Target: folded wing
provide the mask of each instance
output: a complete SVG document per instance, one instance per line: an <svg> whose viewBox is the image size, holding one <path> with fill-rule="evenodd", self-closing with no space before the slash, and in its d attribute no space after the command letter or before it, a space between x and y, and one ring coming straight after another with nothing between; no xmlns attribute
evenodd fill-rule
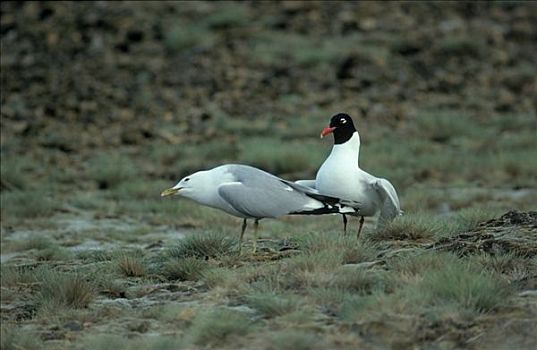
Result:
<svg viewBox="0 0 537 350"><path fill-rule="evenodd" d="M381 227L392 221L397 216L402 214L400 207L400 203L396 192L394 187L388 180L384 179L376 179L374 186L383 202L378 221L378 227Z"/></svg>

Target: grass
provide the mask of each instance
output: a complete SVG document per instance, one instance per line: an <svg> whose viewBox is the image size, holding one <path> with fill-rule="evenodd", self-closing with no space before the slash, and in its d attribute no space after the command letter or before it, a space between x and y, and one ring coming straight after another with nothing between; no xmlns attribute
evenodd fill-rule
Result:
<svg viewBox="0 0 537 350"><path fill-rule="evenodd" d="M266 338L267 343L265 349L276 350L299 350L322 349L326 346L318 335L313 332L308 332L300 330L283 330L272 333Z"/></svg>
<svg viewBox="0 0 537 350"><path fill-rule="evenodd" d="M6 26L35 39L31 31L45 24L48 41L31 52L15 44L13 30L5 36L2 107L1 225L2 255L2 349L69 348L101 349L256 348L262 349L421 348L501 347L494 338L531 340L535 321L533 232L509 227L498 238L514 244L458 254L459 245L473 243L456 237L512 208L534 210L537 165L534 108L530 97L536 73L529 42L527 7L511 3L506 9L479 5L416 5L288 2L284 4L225 2L141 3L103 7L89 3L74 7L57 4L5 6ZM379 232L368 222L360 239L342 236L341 217L290 217L263 220L257 254L237 255L240 220L221 212L176 198L159 198L159 193L187 174L225 163L240 162L257 166L288 179L312 178L332 147L332 138L318 139L320 131L336 111L352 114L362 138L360 165L371 174L389 179L398 191L405 214ZM52 59L44 75L31 60L62 53L63 48L76 53L73 65L60 65L58 72ZM433 250L442 238L454 243L451 254ZM83 325L83 331L69 331L68 321ZM82 26L63 15L74 11ZM499 22L512 23L517 24L505 32ZM47 86L58 98L42 93ZM75 36L56 36L55 29ZM351 218L353 234L358 219ZM251 244L250 229L245 238Z"/></svg>
<svg viewBox="0 0 537 350"><path fill-rule="evenodd" d="M203 21L204 24L211 28L217 29L220 28L228 28L241 26L249 23L247 7L240 3L232 2L222 2L215 12L206 17Z"/></svg>
<svg viewBox="0 0 537 350"><path fill-rule="evenodd" d="M397 240L404 241L408 240L420 242L428 242L439 238L452 236L472 230L480 223L489 220L497 215L497 211L483 208L468 208L459 211L448 217L439 217L431 215L427 213L411 214L406 214L390 223L374 234L370 236L370 239L376 242L390 240Z"/></svg>
<svg viewBox="0 0 537 350"><path fill-rule="evenodd" d="M9 220L16 219L25 220L49 216L52 215L59 205L51 195L42 189L37 190L11 191L7 192L3 191L1 195L1 204L2 218Z"/></svg>
<svg viewBox="0 0 537 350"><path fill-rule="evenodd" d="M95 157L88 163L88 175L91 180L95 182L98 188L102 190L112 189L118 186L122 183L132 178L136 175L136 170L131 160L127 157L118 153L114 153L110 154L103 154Z"/></svg>
<svg viewBox="0 0 537 350"><path fill-rule="evenodd" d="M302 246L304 250L310 253L320 253L328 251L340 256L339 257L341 264L357 263L374 260L377 254L377 250L378 248L374 242L363 240L361 244L357 244L356 239L352 235L346 236L341 236L338 231L338 234L328 233L319 234L315 233L311 233L298 237L292 237Z"/></svg>
<svg viewBox="0 0 537 350"><path fill-rule="evenodd" d="M82 349L92 350L90 349L111 350L126 350L130 349L137 350L170 350L183 348L183 341L172 336L152 337L148 337L131 339L123 336L111 334L98 334L96 335L89 335L84 338L82 344Z"/></svg>
<svg viewBox="0 0 537 350"><path fill-rule="evenodd" d="M324 152L321 145L317 142L288 142L272 138L264 137L253 137L245 140L241 144L239 158L241 162L251 165L276 174L284 174L305 172L305 170L313 168L322 164Z"/></svg>
<svg viewBox="0 0 537 350"><path fill-rule="evenodd" d="M9 241L4 244L2 250L8 252L14 252L30 250L34 249L37 250L42 250L56 246L55 243L50 237L42 235L35 235L31 237L26 239Z"/></svg>
<svg viewBox="0 0 537 350"><path fill-rule="evenodd" d="M400 257L390 263L390 270L397 279L391 289L393 293L385 293L380 289L376 289L369 295L361 296L351 295L343 296L339 313L340 317L347 322L354 322L368 320L380 320L393 317L398 314L404 314L411 318L430 317L444 322L448 318L474 318L483 313L488 313L493 311L503 304L512 292L505 282L496 275L486 271L482 271L466 261L462 261L454 255L450 254L428 254Z"/></svg>
<svg viewBox="0 0 537 350"><path fill-rule="evenodd" d="M295 64L306 67L313 67L321 65L336 64L340 62L342 58L352 54L358 57L362 61L373 64L384 64L389 55L389 50L382 46L364 42L360 35L334 36L317 37L294 33L286 33L274 32L270 33L262 32L251 40L252 52L253 58L264 64L274 64L278 62L289 61ZM288 50L291 46L295 50Z"/></svg>
<svg viewBox="0 0 537 350"><path fill-rule="evenodd" d="M224 235L213 233L198 233L194 234L190 234L176 244L177 245L169 249L168 253L170 257L178 259L191 257L200 258L213 258L225 255L228 255L232 253L235 246L235 241Z"/></svg>
<svg viewBox="0 0 537 350"><path fill-rule="evenodd" d="M215 36L206 26L194 24L194 25L182 22L177 22L171 26L169 30L164 33L164 42L165 46L170 53L179 53L198 47L210 47L214 42Z"/></svg>
<svg viewBox="0 0 537 350"><path fill-rule="evenodd" d="M147 269L144 261L142 257L136 254L130 254L126 253L120 255L117 259L117 266L119 270L124 276L129 277L142 277L146 275Z"/></svg>
<svg viewBox="0 0 537 350"><path fill-rule="evenodd" d="M278 294L273 292L264 293L258 292L250 294L245 297L247 305L255 309L265 317L270 318L284 315L297 310L301 308L301 302L299 297L291 294L287 295Z"/></svg>
<svg viewBox="0 0 537 350"><path fill-rule="evenodd" d="M47 247L43 249L36 252L35 256L38 261L66 261L71 259L73 255L70 251L65 248L56 245L52 245L54 246Z"/></svg>
<svg viewBox="0 0 537 350"><path fill-rule="evenodd" d="M210 345L214 346L223 342L230 341L230 338L244 336L253 329L252 321L242 313L227 309L221 308L208 311L201 312L196 316L189 330L190 337L193 343L204 346Z"/></svg>
<svg viewBox="0 0 537 350"><path fill-rule="evenodd" d="M0 348L6 350L16 350L20 349L31 350L35 349L37 350L43 348L43 344L37 335L33 333L15 326L2 323L1 332Z"/></svg>
<svg viewBox="0 0 537 350"><path fill-rule="evenodd" d="M485 312L490 311L503 303L505 299L509 294L509 290L505 284L495 276L487 272L477 271L467 264L459 263L447 265L437 271L429 271L423 275L423 279L419 284L419 288L425 292L426 299L429 303L436 304L452 303L456 304L459 310L469 310L479 312Z"/></svg>
<svg viewBox="0 0 537 350"><path fill-rule="evenodd" d="M1 267L1 286L7 288L12 287L16 287L20 284L29 284L35 282L34 274L32 270L18 267L8 266L7 267L4 263Z"/></svg>
<svg viewBox="0 0 537 350"><path fill-rule="evenodd" d="M354 294L367 294L376 289L385 290L388 283L386 275L380 272L362 269L348 268L336 272L328 284L329 287L350 292Z"/></svg>
<svg viewBox="0 0 537 350"><path fill-rule="evenodd" d="M95 296L95 290L93 285L85 279L82 275L74 273L63 273L52 270L43 269L36 277L40 283L40 289L36 296L36 302L42 310L46 310L45 313L53 312L55 309L63 307L68 308L85 308L92 302Z"/></svg>
<svg viewBox="0 0 537 350"><path fill-rule="evenodd" d="M418 241L429 240L436 236L443 228L442 224L437 219L424 216L406 215L388 224L378 232L371 236L371 239L375 241L398 240L407 240Z"/></svg>
<svg viewBox="0 0 537 350"><path fill-rule="evenodd" d="M167 262L164 266L162 273L167 280L191 281L195 281L200 279L204 277L204 273L208 270L208 265L205 261L198 258L190 257L175 259Z"/></svg>
<svg viewBox="0 0 537 350"><path fill-rule="evenodd" d="M26 172L29 165L30 161L24 158L23 159L11 157L5 157L3 154L1 161L1 171L0 169L1 187L3 191L4 189L11 190L23 190L27 188L29 183L29 179L27 177Z"/></svg>

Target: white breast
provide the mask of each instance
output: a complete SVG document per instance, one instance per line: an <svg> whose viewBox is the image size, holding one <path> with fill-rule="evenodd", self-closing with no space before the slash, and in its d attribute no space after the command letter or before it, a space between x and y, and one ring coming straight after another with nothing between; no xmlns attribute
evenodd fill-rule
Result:
<svg viewBox="0 0 537 350"><path fill-rule="evenodd" d="M316 177L316 187L321 193L344 199L355 201L360 203L361 212L365 215L372 215L375 211L376 206L377 194L370 185L371 175L361 170L358 165L358 160L360 141L357 132L350 140L343 144L334 145L331 153L319 170Z"/></svg>

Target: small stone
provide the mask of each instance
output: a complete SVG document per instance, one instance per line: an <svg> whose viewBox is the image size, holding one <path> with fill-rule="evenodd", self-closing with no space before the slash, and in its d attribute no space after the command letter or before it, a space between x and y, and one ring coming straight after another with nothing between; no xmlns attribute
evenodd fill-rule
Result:
<svg viewBox="0 0 537 350"><path fill-rule="evenodd" d="M66 322L63 326L63 328L70 330L75 332L82 331L84 328L82 324L76 321L71 320L71 321Z"/></svg>

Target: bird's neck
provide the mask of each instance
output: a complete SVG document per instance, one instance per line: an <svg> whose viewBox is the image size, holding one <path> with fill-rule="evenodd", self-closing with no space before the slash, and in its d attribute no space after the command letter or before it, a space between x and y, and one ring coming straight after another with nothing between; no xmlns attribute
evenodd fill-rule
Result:
<svg viewBox="0 0 537 350"><path fill-rule="evenodd" d="M340 144L334 144L330 157L340 158L341 157L347 159L355 159L357 165L359 160L360 143L360 139L359 135L357 131L355 131L352 136L347 142Z"/></svg>

